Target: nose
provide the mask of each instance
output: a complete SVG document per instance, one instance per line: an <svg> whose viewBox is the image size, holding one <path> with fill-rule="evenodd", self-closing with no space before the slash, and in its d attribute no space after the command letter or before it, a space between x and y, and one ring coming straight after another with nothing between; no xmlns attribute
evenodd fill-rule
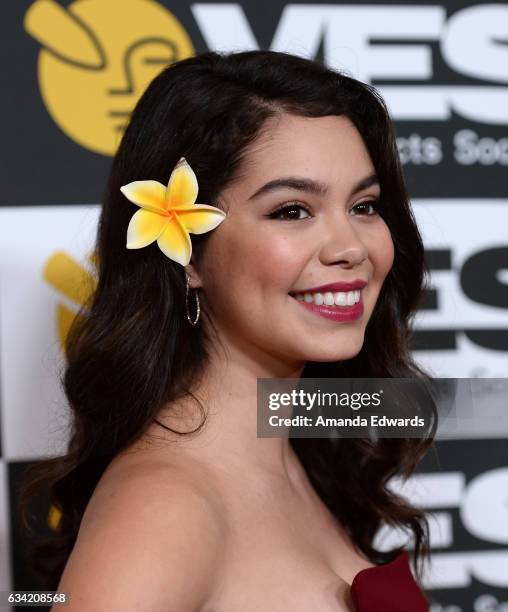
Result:
<svg viewBox="0 0 508 612"><path fill-rule="evenodd" d="M368 250L366 245L359 234L357 229L347 216L334 214L332 219L327 219L325 232L321 249L319 255L320 261L325 265L340 265L343 267L354 267L362 263L368 256Z"/></svg>

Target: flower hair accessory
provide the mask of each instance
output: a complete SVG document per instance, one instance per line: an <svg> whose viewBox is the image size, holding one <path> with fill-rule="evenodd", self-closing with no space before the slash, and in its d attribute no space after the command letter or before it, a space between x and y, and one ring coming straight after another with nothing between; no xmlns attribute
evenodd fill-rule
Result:
<svg viewBox="0 0 508 612"><path fill-rule="evenodd" d="M172 170L167 187L155 180L134 181L119 188L125 197L135 204L141 207L130 220L127 231L127 249L143 248L156 240L163 253L172 260L185 266L190 262L192 247L189 233L203 234L217 227L224 219L226 214L218 208L208 205L195 203L198 192L198 183L194 172L183 156Z"/></svg>

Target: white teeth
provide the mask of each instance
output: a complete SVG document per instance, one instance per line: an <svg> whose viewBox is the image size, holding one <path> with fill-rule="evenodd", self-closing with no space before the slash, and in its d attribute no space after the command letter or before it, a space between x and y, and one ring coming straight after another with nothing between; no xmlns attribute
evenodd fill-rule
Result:
<svg viewBox="0 0 508 612"><path fill-rule="evenodd" d="M347 295L349 294L342 292L339 292L335 293L335 304L343 306L347 305Z"/></svg>
<svg viewBox="0 0 508 612"><path fill-rule="evenodd" d="M313 303L317 305L321 305L352 306L360 301L360 290L344 292L339 292L311 293L297 294L293 297L299 301L304 301L307 303Z"/></svg>
<svg viewBox="0 0 508 612"><path fill-rule="evenodd" d="M324 304L330 306L330 305L334 305L334 297L333 293L329 292L326 292L324 295Z"/></svg>

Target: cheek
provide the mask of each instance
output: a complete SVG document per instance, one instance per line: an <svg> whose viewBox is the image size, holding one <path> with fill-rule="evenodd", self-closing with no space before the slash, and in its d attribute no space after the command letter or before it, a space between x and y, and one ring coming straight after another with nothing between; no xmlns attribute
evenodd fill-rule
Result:
<svg viewBox="0 0 508 612"><path fill-rule="evenodd" d="M372 242L369 250L371 260L374 266L374 276L382 281L389 272L393 264L394 258L394 246L390 231L387 225L383 223L382 229L376 233L375 239Z"/></svg>
<svg viewBox="0 0 508 612"><path fill-rule="evenodd" d="M241 236L237 233L231 236L224 236L225 239L216 244L210 253L216 263L216 270L220 277L227 276L229 287L233 286L240 289L243 285L251 289L255 286L262 290L263 286L269 288L282 287L287 293L301 271L304 260L300 241L295 240L288 236L276 236L265 233L258 232L246 232Z"/></svg>

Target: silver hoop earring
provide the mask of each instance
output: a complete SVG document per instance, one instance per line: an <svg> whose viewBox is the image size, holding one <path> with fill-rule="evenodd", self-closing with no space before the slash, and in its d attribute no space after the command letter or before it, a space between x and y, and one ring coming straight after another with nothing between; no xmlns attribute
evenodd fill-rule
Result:
<svg viewBox="0 0 508 612"><path fill-rule="evenodd" d="M188 321L190 325L195 326L198 322L200 315L200 305L199 301L198 288L194 288L195 295L196 311L196 315L193 321L190 314L189 303L189 296L190 290L189 277L190 276L186 275L186 295L185 299L186 309L186 316Z"/></svg>

